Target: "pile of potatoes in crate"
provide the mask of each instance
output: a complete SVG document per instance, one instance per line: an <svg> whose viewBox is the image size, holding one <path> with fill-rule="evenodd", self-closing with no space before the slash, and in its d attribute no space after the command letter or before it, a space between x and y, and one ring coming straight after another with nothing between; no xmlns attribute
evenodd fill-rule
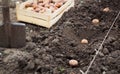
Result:
<svg viewBox="0 0 120 74"><path fill-rule="evenodd" d="M24 7L26 10L33 11L39 13L47 13L45 12L49 13L53 13L54 12L58 9L65 3L68 1L66 0L32 0L34 1L29 1L25 2Z"/></svg>

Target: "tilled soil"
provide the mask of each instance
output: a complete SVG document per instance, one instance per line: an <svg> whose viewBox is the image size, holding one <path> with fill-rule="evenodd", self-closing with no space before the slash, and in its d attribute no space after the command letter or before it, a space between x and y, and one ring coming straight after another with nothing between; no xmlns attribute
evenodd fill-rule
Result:
<svg viewBox="0 0 120 74"><path fill-rule="evenodd" d="M35 26L31 24L25 23L27 24L26 29L26 42L27 42L25 47L16 49L12 49L0 48L0 74L83 74L79 71L81 70L86 71L88 67L90 62L98 49L104 38L111 25L117 14L120 9L120 1L118 0L101 0L101 2L97 2L100 0L86 0L82 1L78 0L75 0L76 3L74 8L72 8L67 12L63 15L63 16L53 27L49 29L38 26ZM88 74L120 74L120 24L119 26L120 20L120 15L106 40L100 52L92 66ZM74 59L79 62L78 66L72 67L68 64L69 60L72 60L70 59ZM91 21L96 18L100 20L100 22L98 26L94 25ZM88 39L89 43L87 44L81 44L80 41L85 38ZM107 12L102 11L105 7L109 7L111 11Z"/></svg>

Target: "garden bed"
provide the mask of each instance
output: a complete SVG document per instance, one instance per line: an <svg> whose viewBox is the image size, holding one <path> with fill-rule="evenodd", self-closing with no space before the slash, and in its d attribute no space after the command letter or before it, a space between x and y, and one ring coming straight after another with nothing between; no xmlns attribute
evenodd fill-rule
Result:
<svg viewBox="0 0 120 74"><path fill-rule="evenodd" d="M120 9L120 1L118 0L102 0L102 2L98 2L94 0L86 0L81 2L80 0L75 0L75 7L71 8L68 12L66 12L60 20L53 27L49 29L38 26L34 26L28 23L25 24L27 24L26 29L26 35L27 33L26 39L27 43L25 47L17 49L12 49L0 48L1 55L0 56L0 74L81 74L80 70L86 71L89 65L89 64L96 52L95 49L97 50L114 20L117 14ZM101 54L98 55L90 70L89 74L105 74L103 73L110 74L120 74L120 24L119 26L120 20L120 15L118 20L117 18L117 20L105 42L101 51ZM68 64L69 60L72 60L70 59L74 59L78 61L78 66L72 67ZM100 20L99 26L94 25L91 21L96 18ZM87 44L81 44L80 42L83 38L87 39L89 43ZM105 7L109 7L111 11L107 12L102 11Z"/></svg>

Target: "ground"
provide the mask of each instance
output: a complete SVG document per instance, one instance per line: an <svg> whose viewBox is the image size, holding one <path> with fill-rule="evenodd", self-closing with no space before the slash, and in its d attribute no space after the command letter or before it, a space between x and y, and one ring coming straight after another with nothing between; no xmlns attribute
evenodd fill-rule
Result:
<svg viewBox="0 0 120 74"><path fill-rule="evenodd" d="M118 0L101 0L101 2L98 2L98 0L86 0L82 1L78 0L75 0L75 7L70 9L69 11L65 13L61 19L51 28L49 29L39 26L34 26L36 25L26 23L26 46L22 48L18 48L18 49L14 48L10 49L6 48L0 48L0 74L83 74L79 71L81 70L86 71L89 65L89 64L96 52L104 38L112 23L120 9L120 1ZM120 23L120 16L119 16L104 44L103 45L102 49L93 64L88 74L120 74ZM68 64L69 60L72 60L70 59L74 59L79 62L78 66L72 67ZM98 26L94 25L91 21L95 18L96 18L100 20L100 22ZM84 38L88 39L89 43L87 44L82 44L80 43L81 39L85 39ZM105 7L109 7L111 11L107 12L102 11ZM14 10L15 9L11 9L12 13L12 22L15 18L15 15L13 14Z"/></svg>

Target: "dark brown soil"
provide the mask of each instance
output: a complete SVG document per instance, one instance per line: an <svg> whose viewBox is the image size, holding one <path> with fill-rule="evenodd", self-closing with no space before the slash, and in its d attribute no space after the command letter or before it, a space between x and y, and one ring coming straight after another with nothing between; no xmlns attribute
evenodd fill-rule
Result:
<svg viewBox="0 0 120 74"><path fill-rule="evenodd" d="M27 43L25 47L17 49L12 49L0 48L0 74L81 74L80 70L86 71L89 65L89 64L96 52L95 49L97 50L105 36L111 25L117 14L120 9L120 1L118 0L101 0L101 2L97 2L100 0L85 0L81 2L80 0L75 0L76 3L74 8L73 8L64 14L62 18L51 28L49 29L38 26L31 25L26 23L27 24L26 29L26 41ZM116 22L105 42L100 53L97 57L90 70L89 74L120 74L120 15L119 18ZM79 65L75 67L71 67L68 63L69 59L70 60L74 59L78 60L79 64ZM99 26L96 26L92 24L91 20L95 18L96 18L100 20ZM80 41L84 38L88 39L89 43L90 44L81 44ZM104 12L101 10L108 6L111 10L108 12Z"/></svg>

